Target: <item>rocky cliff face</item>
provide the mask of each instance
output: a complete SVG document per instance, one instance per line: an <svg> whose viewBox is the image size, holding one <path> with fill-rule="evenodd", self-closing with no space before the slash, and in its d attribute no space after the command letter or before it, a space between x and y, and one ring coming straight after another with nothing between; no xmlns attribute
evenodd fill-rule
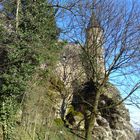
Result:
<svg viewBox="0 0 140 140"><path fill-rule="evenodd" d="M96 124L93 130L93 138L96 140L134 140L135 138L135 134L133 130L132 126L130 123L129 111L126 109L124 104L116 105L121 99L120 94L116 87L110 83L108 82L106 85L100 98L96 122ZM59 67L59 72L64 74L68 74L64 76L67 78L67 83L72 86L68 86L71 90L70 89L71 95L72 95L65 111L65 119L67 126L73 130L78 129L76 130L83 131L84 131L85 123L85 111L89 111L89 115L92 107L89 103L94 102L94 84L87 80L84 73L84 70L82 70L82 65L77 62L79 53L72 51L72 49L71 45L70 45L66 47L66 51L68 49L70 50L67 55L61 55L65 56L65 60L67 63L67 68L66 70L62 72L63 67ZM76 71L72 70L69 72L71 68L77 68ZM61 62L63 61L60 61L61 64L58 66L64 66L64 61L63 64ZM74 62L72 63L68 63L69 61ZM71 64L76 64L75 67ZM79 75L83 75L80 78ZM62 79L62 74L60 78ZM72 53L73 55L68 54ZM75 58L74 56L75 53ZM88 103L89 105L86 104ZM64 53L65 54L65 50Z"/></svg>
<svg viewBox="0 0 140 140"><path fill-rule="evenodd" d="M97 117L96 120L96 124L93 130L93 138L97 140L131 140L129 139L134 140L135 136L133 129L130 123L130 119L128 110L125 108L124 104L123 104L116 106L115 105L116 103L120 101L121 97L120 98L119 92L115 87L108 83L108 85L106 85L106 88L103 94L101 95L99 104ZM80 129L84 129L84 122L82 122L84 118L84 109L88 107L89 109L89 114L90 112L90 106L85 106L85 101L89 102L87 103L94 102L94 95L92 95L92 94L94 90L93 85L92 86L89 82L87 85L86 83L86 90L85 90L81 92L83 94L74 95L73 98L72 104L74 111L80 112L82 117L78 116L80 114L76 113L73 116L73 121L71 124L73 125L70 127L76 127L75 124L79 124L76 126Z"/></svg>

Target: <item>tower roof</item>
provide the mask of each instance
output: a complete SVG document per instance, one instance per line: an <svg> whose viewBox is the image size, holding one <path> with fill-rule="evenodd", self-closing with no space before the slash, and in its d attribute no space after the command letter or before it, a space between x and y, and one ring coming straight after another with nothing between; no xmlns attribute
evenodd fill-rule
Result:
<svg viewBox="0 0 140 140"><path fill-rule="evenodd" d="M94 12L92 12L92 14L87 28L89 29L90 28L101 28L101 27L98 20L97 20L96 16Z"/></svg>

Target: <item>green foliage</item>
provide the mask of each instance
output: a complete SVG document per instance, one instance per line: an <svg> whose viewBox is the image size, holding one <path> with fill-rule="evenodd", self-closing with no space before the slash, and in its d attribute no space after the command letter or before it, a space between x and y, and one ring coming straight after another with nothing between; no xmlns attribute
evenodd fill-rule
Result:
<svg viewBox="0 0 140 140"><path fill-rule="evenodd" d="M7 62L6 66L7 66L2 73L1 80L2 78L3 83L2 87L1 94L8 95L8 96L20 94L25 91L26 83L31 77L35 70L37 66L39 66L41 63L46 62L48 66L52 66L53 63L56 59L55 53L60 49L56 46L56 37L57 35L56 30L57 30L53 13L53 9L49 7L47 3L45 1L41 1L39 2L27 2L25 6L24 4L25 13L21 12L20 17L20 22L18 30L18 32L13 31L13 33L11 37L10 43L6 44L5 50L7 54ZM2 40L6 39L2 36L1 37L1 41ZM9 32L8 29L7 32Z"/></svg>
<svg viewBox="0 0 140 140"><path fill-rule="evenodd" d="M48 60L48 64L52 65L51 64L52 60L55 59L55 50L56 52L58 48L59 49L56 45L56 41L58 34L58 29L56 28L56 24L55 22L53 8L50 7L50 4L47 3L46 0L41 0L37 2L31 2L27 1L25 5L24 3L24 11L25 11L22 15L20 19L21 21L19 25L19 31L23 33L22 34L23 39L27 41L31 47L33 47L35 51L39 54L39 61L43 62L47 60Z"/></svg>
<svg viewBox="0 0 140 140"><path fill-rule="evenodd" d="M0 99L1 100L0 105L0 120L3 130L3 137L7 140L11 140L12 138L12 137L15 127L16 123L15 125L15 115L17 108L17 103L14 99L13 101L13 98L9 98L5 97L4 99L4 97Z"/></svg>
<svg viewBox="0 0 140 140"><path fill-rule="evenodd" d="M74 111L74 107L71 105L69 108L69 109L67 114L71 113L74 117L75 116L83 117L83 114L82 113L75 110Z"/></svg>
<svg viewBox="0 0 140 140"><path fill-rule="evenodd" d="M57 118L54 120L57 126L62 127L64 126L64 123L61 118Z"/></svg>
<svg viewBox="0 0 140 140"><path fill-rule="evenodd" d="M16 95L23 94L23 93L25 89L26 83L29 79L34 71L35 67L38 63L37 58L37 54L34 53L31 47L30 49L21 39L21 43L20 41L15 42L14 41L12 45L8 45L7 58L7 67L6 67L2 76L3 81L2 92L3 94L10 95Z"/></svg>
<svg viewBox="0 0 140 140"><path fill-rule="evenodd" d="M0 29L0 40L3 44L0 48L0 55L4 56L0 62L0 84L1 82L0 89L0 98L1 102L0 107L0 121L3 127L3 137L7 140L12 138L11 132L14 127L15 122L14 118L18 109L15 105L19 105L26 90L28 86L28 81L32 79L32 77L42 63L46 63L47 69L43 74L49 75L45 73L50 72L57 60L58 53L60 49L59 45L57 42L58 30L56 26L54 14L53 9L45 0L41 0L37 2L28 1L25 3L21 2L19 16L19 24L18 29L15 29L15 19L14 19L16 8L16 3L12 3L9 7L8 2L6 6L5 6L7 11L13 16L13 20L9 20L5 18L1 22ZM9 30L9 26L13 27ZM9 25L5 24L8 23Z"/></svg>

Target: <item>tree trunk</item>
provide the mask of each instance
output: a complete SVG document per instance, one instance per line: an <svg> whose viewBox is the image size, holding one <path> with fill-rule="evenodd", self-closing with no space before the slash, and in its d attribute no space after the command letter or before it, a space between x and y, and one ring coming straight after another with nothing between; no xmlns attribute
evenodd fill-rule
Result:
<svg viewBox="0 0 140 140"><path fill-rule="evenodd" d="M19 12L20 4L20 0L17 0L17 4L16 15L16 33L18 31L19 21Z"/></svg>
<svg viewBox="0 0 140 140"><path fill-rule="evenodd" d="M90 116L88 120L87 118L87 122L86 125L88 125L84 128L86 129L85 132L85 139L88 140L92 140L92 132L95 124L97 111L98 107L99 100L100 96L100 91L101 90L97 91L95 96L95 100L93 104L93 108Z"/></svg>
<svg viewBox="0 0 140 140"><path fill-rule="evenodd" d="M6 140L7 138L7 126L6 117L5 108L5 104L3 100L2 107L2 112L4 113L3 120L2 129L3 133L2 131L3 135L3 140Z"/></svg>

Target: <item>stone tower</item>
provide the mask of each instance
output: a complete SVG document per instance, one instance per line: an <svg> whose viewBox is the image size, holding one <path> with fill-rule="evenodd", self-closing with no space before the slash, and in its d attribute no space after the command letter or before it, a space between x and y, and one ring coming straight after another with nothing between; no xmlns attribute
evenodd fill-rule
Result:
<svg viewBox="0 0 140 140"><path fill-rule="evenodd" d="M101 45L102 40L103 42L103 29L102 29L100 24L99 23L99 22L96 17L95 14L96 13L92 13L89 23L87 29L87 42L91 45L95 45L95 44L92 43L96 43L96 45L98 45L100 44Z"/></svg>
<svg viewBox="0 0 140 140"><path fill-rule="evenodd" d="M91 62L86 64L87 65L86 68L87 77L95 77L96 82L97 80L99 81L104 77L105 69L103 53L104 52L103 49L103 29L102 29L100 24L99 23L99 22L96 17L94 12L93 12L90 19L86 32L86 50L88 53L90 57ZM91 67L92 64L92 69Z"/></svg>

